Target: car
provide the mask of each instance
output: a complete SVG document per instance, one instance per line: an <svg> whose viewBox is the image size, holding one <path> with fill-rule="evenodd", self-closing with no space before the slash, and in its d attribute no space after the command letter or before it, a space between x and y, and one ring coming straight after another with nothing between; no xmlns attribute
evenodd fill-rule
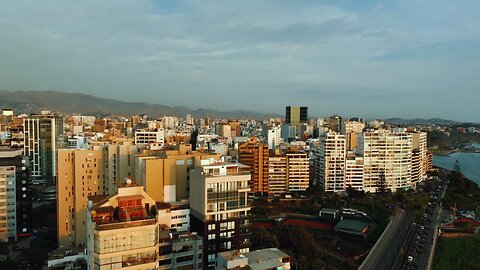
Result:
<svg viewBox="0 0 480 270"><path fill-rule="evenodd" d="M408 256L407 259L408 262L413 262L413 258L414 260L413 256Z"/></svg>

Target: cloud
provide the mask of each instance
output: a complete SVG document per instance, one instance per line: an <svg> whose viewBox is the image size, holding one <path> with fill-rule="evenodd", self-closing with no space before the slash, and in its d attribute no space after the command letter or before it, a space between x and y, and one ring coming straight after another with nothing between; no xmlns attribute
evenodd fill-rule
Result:
<svg viewBox="0 0 480 270"><path fill-rule="evenodd" d="M0 89L48 89L84 92L104 97L187 106L194 108L207 107L218 109L257 109L281 113L285 104L294 99L322 109L310 109L311 114L329 114L351 112L351 108L364 108L365 117L380 117L384 114L408 114L410 104L432 101L439 105L446 105L453 96L451 89L456 88L455 95L479 97L472 89L479 88L475 70L479 69L478 44L480 20L473 10L476 3L436 1L408 1L394 2L372 1L365 3L346 1L249 1L229 2L184 0L180 1L56 1L52 0L32 1L19 0L4 2L0 11L0 76ZM462 106L449 106L450 118L469 117L472 111L461 115L461 107L473 104L470 97ZM439 111L415 111L425 117L436 116ZM404 94L415 95L417 99L405 98Z"/></svg>

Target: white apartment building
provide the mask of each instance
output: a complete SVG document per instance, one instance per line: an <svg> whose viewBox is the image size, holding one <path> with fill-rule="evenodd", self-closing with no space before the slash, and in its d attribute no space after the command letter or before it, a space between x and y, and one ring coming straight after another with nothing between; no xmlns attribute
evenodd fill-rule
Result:
<svg viewBox="0 0 480 270"><path fill-rule="evenodd" d="M345 187L346 143L345 135L342 135L330 132L320 139L320 142L317 154L317 180L324 188L328 192L339 192L345 190L346 186Z"/></svg>
<svg viewBox="0 0 480 270"><path fill-rule="evenodd" d="M164 129L159 129L155 131L147 130L139 130L135 131L135 145L148 145L152 147L152 146L156 149L163 149L165 141L165 134Z"/></svg>
<svg viewBox="0 0 480 270"><path fill-rule="evenodd" d="M281 127L277 126L276 126L274 127L273 127L267 131L267 138L268 148L270 149L274 149L280 145L281 141Z"/></svg>
<svg viewBox="0 0 480 270"><path fill-rule="evenodd" d="M400 189L408 188L412 186L411 176L412 164L412 134L401 131L375 130L366 132L359 134L358 145L358 153L364 156L364 190L370 192L376 192L378 187L379 181L382 174L385 178L387 187L393 191Z"/></svg>

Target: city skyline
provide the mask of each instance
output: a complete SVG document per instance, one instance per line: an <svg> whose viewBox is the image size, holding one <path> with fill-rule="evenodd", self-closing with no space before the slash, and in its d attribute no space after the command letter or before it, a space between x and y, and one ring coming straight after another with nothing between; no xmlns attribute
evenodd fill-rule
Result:
<svg viewBox="0 0 480 270"><path fill-rule="evenodd" d="M228 3L179 1L165 3L159 1L83 2L45 1L40 2L14 1L4 4L0 14L2 25L0 32L5 39L0 48L2 59L0 70L4 77L0 89L11 90L54 90L84 93L106 98L193 108L210 108L222 111L242 109L283 115L284 104L308 106L310 115L328 116L337 113L351 116L360 115L366 118L431 118L435 117L470 122L478 122L477 90L478 82L475 72L479 67L479 20L475 12L480 3L439 1L404 2L359 1L305 1L290 3L285 1Z"/></svg>

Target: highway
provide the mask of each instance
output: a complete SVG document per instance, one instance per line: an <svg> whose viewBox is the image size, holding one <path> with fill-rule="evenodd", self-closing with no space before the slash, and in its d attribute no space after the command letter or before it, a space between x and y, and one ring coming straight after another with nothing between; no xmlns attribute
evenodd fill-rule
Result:
<svg viewBox="0 0 480 270"><path fill-rule="evenodd" d="M389 224L362 264L359 268L360 270L365 269L373 269L384 270L391 269L408 232L409 227L414 218L414 211L409 209L403 210L399 208Z"/></svg>
<svg viewBox="0 0 480 270"><path fill-rule="evenodd" d="M420 223L417 227L417 231L414 237L414 241L410 249L409 256L414 260L408 261L404 269L417 269L426 270L430 268L431 257L433 254L433 248L434 238L436 238L436 232L439 226L442 209L440 203L444 195L447 186L446 181L440 181L440 185L436 186L434 195L432 195L424 215Z"/></svg>

